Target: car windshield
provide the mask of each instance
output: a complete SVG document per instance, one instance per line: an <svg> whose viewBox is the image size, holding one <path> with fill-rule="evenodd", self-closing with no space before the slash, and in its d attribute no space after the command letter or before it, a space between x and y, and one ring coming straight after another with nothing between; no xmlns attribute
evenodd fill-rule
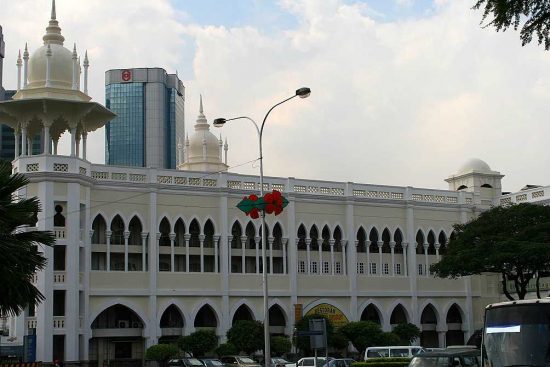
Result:
<svg viewBox="0 0 550 367"><path fill-rule="evenodd" d="M217 360L213 359L215 360L208 360L207 363L208 363L215 366L223 366L223 363L221 361Z"/></svg>
<svg viewBox="0 0 550 367"><path fill-rule="evenodd" d="M189 358L188 360L187 358L188 365L195 366L204 366L202 362L200 360L193 358Z"/></svg>
<svg viewBox="0 0 550 367"><path fill-rule="evenodd" d="M430 357L422 356L417 356L412 359L408 367L449 367L449 357L443 356L428 356Z"/></svg>
<svg viewBox="0 0 550 367"><path fill-rule="evenodd" d="M238 357L238 358L240 362L240 363L247 364L256 364L256 362L250 358L244 357Z"/></svg>
<svg viewBox="0 0 550 367"><path fill-rule="evenodd" d="M272 358L272 363L291 363L282 358Z"/></svg>

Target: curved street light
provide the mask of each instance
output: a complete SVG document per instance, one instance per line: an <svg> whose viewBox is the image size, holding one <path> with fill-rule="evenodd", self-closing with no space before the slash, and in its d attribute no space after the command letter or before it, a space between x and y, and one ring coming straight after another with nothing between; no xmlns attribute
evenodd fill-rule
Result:
<svg viewBox="0 0 550 367"><path fill-rule="evenodd" d="M266 246L267 242L265 227L265 211L261 210L262 252L262 269L263 291L264 326L264 367L271 367L269 321L268 287L267 276ZM279 102L272 106L265 115L260 128L258 125L252 118L246 116L242 116L231 118L218 118L213 121L213 125L216 127L222 127L229 121L242 119L246 119L253 123L257 131L259 143L260 177L260 196L264 196L263 171L263 160L262 141L264 125L271 111L278 106L296 97L305 98L309 97L311 93L311 89L306 87L298 88L294 95Z"/></svg>

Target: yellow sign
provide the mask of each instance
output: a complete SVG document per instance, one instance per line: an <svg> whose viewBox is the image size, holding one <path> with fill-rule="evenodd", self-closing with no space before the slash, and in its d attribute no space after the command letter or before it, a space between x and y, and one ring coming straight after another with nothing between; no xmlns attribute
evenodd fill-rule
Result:
<svg viewBox="0 0 550 367"><path fill-rule="evenodd" d="M327 303L323 303L314 307L306 313L306 316L319 315L323 316L330 320L332 324L335 328L341 327L349 322L347 318L343 312L336 307Z"/></svg>

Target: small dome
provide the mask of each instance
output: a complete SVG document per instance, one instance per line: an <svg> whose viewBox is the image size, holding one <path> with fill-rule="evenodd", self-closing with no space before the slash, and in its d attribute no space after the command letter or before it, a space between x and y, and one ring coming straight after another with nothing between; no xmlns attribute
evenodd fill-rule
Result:
<svg viewBox="0 0 550 367"><path fill-rule="evenodd" d="M220 147L218 138L216 138L214 134L208 130L198 130L193 133L189 138L189 144L188 159L191 163L205 160L205 157L203 157L203 146L206 145L206 161L220 162Z"/></svg>
<svg viewBox="0 0 550 367"><path fill-rule="evenodd" d="M50 83L52 87L72 89L72 73L73 67L72 52L61 45L51 43L50 46L52 55L50 57ZM28 84L27 88L37 88L44 87L46 82L46 74L47 58L46 54L48 45L44 45L35 51L29 60Z"/></svg>
<svg viewBox="0 0 550 367"><path fill-rule="evenodd" d="M471 158L473 159L470 159L462 165L458 172L459 175L467 173L474 171L479 172L492 172L491 168L490 167L487 163L480 159L475 158Z"/></svg>

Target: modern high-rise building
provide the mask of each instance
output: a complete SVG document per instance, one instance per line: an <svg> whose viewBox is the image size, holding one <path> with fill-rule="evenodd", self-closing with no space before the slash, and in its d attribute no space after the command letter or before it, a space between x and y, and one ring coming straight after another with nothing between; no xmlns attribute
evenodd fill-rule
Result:
<svg viewBox="0 0 550 367"><path fill-rule="evenodd" d="M133 166L157 168L175 168L179 164L177 156L177 143L184 138L184 86L176 74L167 74L165 70L161 68L110 69L106 74L106 107L117 114L116 118L106 125L106 149L105 156L106 164L113 165Z"/></svg>
<svg viewBox="0 0 550 367"><path fill-rule="evenodd" d="M5 56L5 43L3 39L2 27L0 25L0 100L4 100L4 93L2 73L3 69L3 60Z"/></svg>

